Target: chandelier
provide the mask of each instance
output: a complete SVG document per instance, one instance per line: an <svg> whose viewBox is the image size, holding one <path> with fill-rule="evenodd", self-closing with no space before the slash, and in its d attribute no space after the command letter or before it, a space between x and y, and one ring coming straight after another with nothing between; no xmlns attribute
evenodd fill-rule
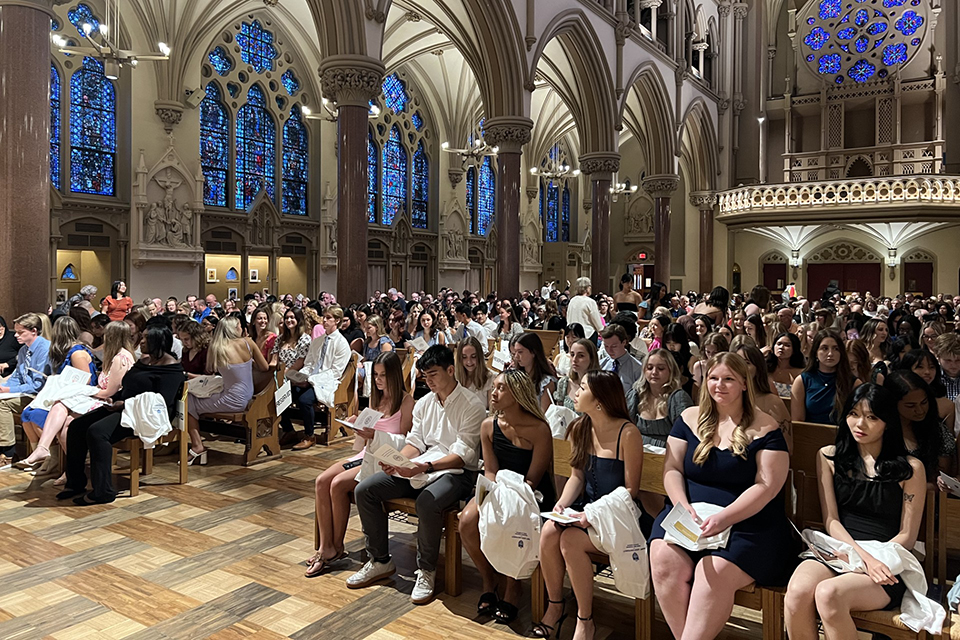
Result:
<svg viewBox="0 0 960 640"><path fill-rule="evenodd" d="M497 155L500 147L488 145L483 138L478 136L469 144L464 148L455 148L451 147L449 142L444 141L441 145L442 150L449 153L459 154L464 160L471 159L477 163L481 162L484 157Z"/></svg>
<svg viewBox="0 0 960 640"><path fill-rule="evenodd" d="M559 143L555 143L544 162L538 167L531 167L530 170L531 175L544 178L549 180L570 177L575 177L580 175L580 169L572 169L570 165L562 161Z"/></svg>
<svg viewBox="0 0 960 640"><path fill-rule="evenodd" d="M337 122L339 113L336 104L324 97L321 97L321 103L322 113L314 113L308 106L301 106L301 113L306 119L319 120L324 120L330 122ZM371 101L368 114L368 119L376 119L380 114L380 108Z"/></svg>
<svg viewBox="0 0 960 640"><path fill-rule="evenodd" d="M638 189L638 185L634 184L632 185L627 182L622 183L617 180L617 176L615 174L612 186L609 189L609 193L611 194L613 202L617 202L620 195L624 195L628 200Z"/></svg>
<svg viewBox="0 0 960 640"><path fill-rule="evenodd" d="M168 45L163 42L158 42L158 52L139 53L121 49L115 40L110 39L119 31L120 20L119 5L116 1L106 0L105 11L107 18L96 26L90 22L84 22L80 28L81 33L89 46L71 46L66 38L56 33L51 36L53 42L62 53L93 57L100 59L104 65L104 74L107 79L115 80L119 78L120 70L124 65L135 68L140 60L169 60L171 51Z"/></svg>

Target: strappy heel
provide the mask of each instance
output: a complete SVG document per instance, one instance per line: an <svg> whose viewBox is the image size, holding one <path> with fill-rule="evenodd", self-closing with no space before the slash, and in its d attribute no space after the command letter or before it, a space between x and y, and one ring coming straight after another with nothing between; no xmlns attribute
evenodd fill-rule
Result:
<svg viewBox="0 0 960 640"><path fill-rule="evenodd" d="M189 459L187 463L189 467L197 464L204 466L207 464L207 456L208 450L206 449L199 453L196 453L192 448L188 448Z"/></svg>
<svg viewBox="0 0 960 640"><path fill-rule="evenodd" d="M548 625L542 622L535 624L532 631L534 638L545 638L558 637L563 623L569 615L564 611L565 607L565 598L559 601L547 600L548 604L561 604L562 609L562 613L556 622L554 626Z"/></svg>

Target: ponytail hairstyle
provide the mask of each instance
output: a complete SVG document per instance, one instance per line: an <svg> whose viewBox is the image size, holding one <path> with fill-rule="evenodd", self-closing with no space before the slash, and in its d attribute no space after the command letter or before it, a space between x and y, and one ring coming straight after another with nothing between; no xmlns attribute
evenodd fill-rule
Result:
<svg viewBox="0 0 960 640"><path fill-rule="evenodd" d="M584 382L596 399L603 411L612 418L621 419L627 422L631 422L621 381L616 373L609 371L591 371L584 376ZM593 450L592 435L593 429L592 420L586 412L568 426L566 434L566 440L570 441L572 448L571 467L577 469L585 469Z"/></svg>
<svg viewBox="0 0 960 640"><path fill-rule="evenodd" d="M750 442L746 434L746 427L753 423L755 415L755 404L753 383L746 360L736 353L724 352L713 357L707 364L705 379L709 377L710 372L718 366L723 365L729 368L735 375L743 380L745 387L741 400L743 414L740 421L735 427L731 439L731 453L746 460L748 446ZM699 466L704 465L715 447L713 441L719 425L719 412L716 403L710 394L705 383L700 395L699 414L697 432L700 442L694 451L693 462Z"/></svg>

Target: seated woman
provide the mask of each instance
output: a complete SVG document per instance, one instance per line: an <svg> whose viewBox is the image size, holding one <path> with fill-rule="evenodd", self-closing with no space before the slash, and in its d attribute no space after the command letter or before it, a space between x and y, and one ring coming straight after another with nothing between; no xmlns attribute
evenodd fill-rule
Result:
<svg viewBox="0 0 960 640"><path fill-rule="evenodd" d="M333 563L346 557L344 539L350 514L350 494L358 484L356 480L365 450L350 458L334 464L317 477L315 484L316 512L320 544L314 555L308 559L305 577L314 577L319 575ZM373 429L356 429L356 437L368 442L372 440L375 430L396 434L406 434L412 426L413 397L405 393L401 358L394 352L387 352L378 356L373 365L373 385L371 393L370 406L383 414Z"/></svg>
<svg viewBox="0 0 960 640"><path fill-rule="evenodd" d="M557 380L555 371L552 365L546 357L540 337L533 333L525 332L510 339L510 347L515 367L524 370L537 388L538 396L541 406L544 411L550 406L556 387Z"/></svg>
<svg viewBox="0 0 960 640"><path fill-rule="evenodd" d="M715 638L731 615L736 591L753 583L765 586L785 586L794 567L796 554L781 492L790 468L786 442L774 419L756 410L752 383L746 361L734 353L721 353L708 364L707 381L700 405L685 410L669 435L664 470L664 485L669 499L654 525L650 546L651 577L664 618L675 638ZM662 522L675 505L681 505L700 524L704 536L712 536L732 527L727 547L695 553L665 541ZM704 502L723 507L719 513L700 520L691 503Z"/></svg>
<svg viewBox="0 0 960 640"><path fill-rule="evenodd" d="M254 394L253 373L254 364L259 371L267 371L268 365L261 352L251 338L241 336L239 319L228 316L219 322L208 350L207 370L219 373L223 379L223 391L206 398L191 397L188 403L188 427L191 443L189 465L199 461L200 466L207 463L207 449L203 446L199 428L199 416L206 414L245 411Z"/></svg>
<svg viewBox="0 0 960 640"><path fill-rule="evenodd" d="M585 337L584 330L581 324L577 323L570 323L563 329L564 335L561 345L560 351L554 358L553 363L557 371L558 375L566 375L570 369L570 350L572 346L576 341Z"/></svg>
<svg viewBox="0 0 960 640"><path fill-rule="evenodd" d="M695 359L691 351L687 332L680 323L672 323L666 329L663 340L663 345L673 356L680 372L681 380L681 388L690 395L692 394L694 382L690 367L695 366Z"/></svg>
<svg viewBox="0 0 960 640"><path fill-rule="evenodd" d="M411 337L406 330L406 320L403 311L395 308L389 316L388 327L389 330L387 335L392 342L394 349L406 349L406 343Z"/></svg>
<svg viewBox="0 0 960 640"><path fill-rule="evenodd" d="M668 315L655 315L646 327L649 339L643 338L647 342L648 352L659 348L663 348L663 342L665 330L671 323L671 319Z"/></svg>
<svg viewBox="0 0 960 640"><path fill-rule="evenodd" d="M570 350L570 365L569 374L562 377L558 380L553 403L575 411L575 399L580 387L582 379L588 372L600 370L598 351L593 341L581 339L574 342Z"/></svg>
<svg viewBox="0 0 960 640"><path fill-rule="evenodd" d="M837 431L836 444L822 448L817 457L821 509L826 534L853 547L867 565L866 573L838 573L816 560L804 560L790 579L785 599L785 621L790 640L816 640L819 636L817 618L819 614L826 638L857 638L857 630L850 612L857 611L891 610L899 607L907 587L884 565L859 546L858 541L896 542L911 551L916 542L923 512L926 491L924 465L906 452L894 395L879 386L868 382L853 392Z"/></svg>
<svg viewBox="0 0 960 640"><path fill-rule="evenodd" d="M419 315L418 322L416 329L415 337L424 339L430 347L438 344L445 345L446 341L444 333L439 330L438 326L436 313L431 309L426 309Z"/></svg>
<svg viewBox="0 0 960 640"><path fill-rule="evenodd" d="M556 503L556 493L552 471L553 449L551 432L539 403L534 385L525 373L517 370L508 370L496 376L491 394L491 406L495 415L486 419L481 426L481 444L486 478L495 482L497 472L503 468L521 474L532 489L541 493L540 512L549 509ZM493 615L499 623L508 624L516 619L521 592L521 582L506 577L502 599L497 594L500 576L482 553L479 526L479 510L473 498L460 515L460 532L464 546L481 575L483 582L483 593L479 600L477 610L479 615Z"/></svg>
<svg viewBox="0 0 960 640"><path fill-rule="evenodd" d="M178 335L183 346L181 360L185 372L189 378L207 374L207 359L210 336L197 322L191 320L182 324Z"/></svg>
<svg viewBox="0 0 960 640"><path fill-rule="evenodd" d="M276 369L281 362L287 370L300 370L304 365L304 361L312 341L311 336L306 332L303 313L298 307L292 307L285 310L280 333L270 354L270 367Z"/></svg>
<svg viewBox="0 0 960 640"><path fill-rule="evenodd" d="M920 460L924 467L927 482L936 482L940 471L952 475L956 475L956 439L952 429L947 428L938 415L936 399L929 385L918 375L912 371L894 370L887 375L884 386L897 400L897 409L900 417L904 443L908 454Z"/></svg>
<svg viewBox="0 0 960 640"><path fill-rule="evenodd" d="M569 507L580 513L580 523L564 527L551 520L543 524L540 542L540 564L548 596L548 606L541 619L533 628L533 637L546 638L559 634L560 627L566 617L563 589L564 575L568 571L578 608L575 638L592 638L595 631L592 615L594 571L588 554L597 552L585 529L590 525L582 511L584 506L609 494L619 487L625 487L634 499L638 498L643 460L642 438L630 421L620 378L615 372L595 371L586 374L576 399L576 410L583 414L568 427L567 438L571 443L571 474L553 510L560 512Z"/></svg>
<svg viewBox="0 0 960 640"><path fill-rule="evenodd" d="M394 342L387 336L380 316L372 315L367 317L366 321L363 326L365 337L365 341L364 360L372 362L382 352L388 352L394 350Z"/></svg>
<svg viewBox="0 0 960 640"><path fill-rule="evenodd" d="M758 314L754 314L746 317L744 324L745 335L749 336L755 340L758 346L762 351L766 349L767 343L766 329L763 322L763 318Z"/></svg>
<svg viewBox="0 0 960 640"><path fill-rule="evenodd" d="M867 320L859 333L860 337L868 351L869 357L868 365L871 369L871 378L866 381L882 384L887 371L886 360L888 356L890 334L887 322L881 318L874 317Z"/></svg>
<svg viewBox="0 0 960 640"><path fill-rule="evenodd" d="M939 419L946 429L947 433L954 433L955 413L955 404L946 397L946 389L942 381L940 365L935 355L927 349L918 349L905 354L900 360L898 369L911 371L917 374L929 387L933 395Z"/></svg>
<svg viewBox="0 0 960 640"><path fill-rule="evenodd" d="M249 325L249 333L251 337L266 361L269 358L277 339L277 334L270 330L272 312L268 305L261 305L253 312L251 321Z"/></svg>
<svg viewBox="0 0 960 640"><path fill-rule="evenodd" d="M788 332L782 332L775 337L772 350L766 356L766 369L771 382L780 397L790 397L793 381L801 374L806 363L799 338L795 334Z"/></svg>
<svg viewBox="0 0 960 640"><path fill-rule="evenodd" d="M134 430L120 426L124 402L144 392L160 393L166 403L169 417L174 415L184 380L183 368L171 351L173 342L171 329L155 325L147 328L141 346L145 356L123 376L123 386L113 403L74 419L68 432L67 466L66 488L57 495L58 500L73 498L77 505L103 504L115 501L116 495L112 483L112 444L134 435ZM86 493L87 477L85 471L85 461L89 451L92 480L92 492Z"/></svg>
<svg viewBox="0 0 960 640"><path fill-rule="evenodd" d="M493 384L494 377L489 370L483 357L482 347L478 339L472 336L468 337L457 344L455 374L456 381L480 399L486 410L489 405L489 394Z"/></svg>
<svg viewBox="0 0 960 640"><path fill-rule="evenodd" d="M692 397L699 397L705 374L707 362L713 357L719 353L724 352L729 350L729 343L721 334L713 332L706 335L702 338L700 357L694 365L692 372L694 381Z"/></svg>
<svg viewBox="0 0 960 640"><path fill-rule="evenodd" d="M773 418L778 424L788 445L788 449L792 452L793 443L791 418L785 404L778 394L774 393L767 374L766 362L761 351L757 348L752 346L742 346L735 352L743 358L748 363L748 367L754 388L754 397L757 408Z"/></svg>
<svg viewBox="0 0 960 640"><path fill-rule="evenodd" d="M520 335L525 331L520 321L516 310L509 301L505 300L501 302L499 313L500 322L497 331L497 337L503 340L511 340L515 337Z"/></svg>
<svg viewBox="0 0 960 640"><path fill-rule="evenodd" d="M78 338L79 342L92 349L94 340L93 334L91 330L91 318L89 312L78 305L70 308L68 315L77 322L79 329L79 333Z"/></svg>
<svg viewBox="0 0 960 640"><path fill-rule="evenodd" d="M859 385L861 381L855 378L851 371L842 340L838 334L830 330L823 330L816 333L811 346L811 354L803 373L794 380L791 391L791 417L793 421L811 422L823 424L834 424L853 388Z"/></svg>
<svg viewBox="0 0 960 640"><path fill-rule="evenodd" d="M680 371L674 358L664 349L658 349L648 353L643 360L643 374L627 395L626 401L631 420L639 427L645 445L665 447L672 426L679 417L682 411L694 404L690 396L682 389Z"/></svg>
<svg viewBox="0 0 960 640"><path fill-rule="evenodd" d="M727 313L729 308L730 294L728 290L721 286L716 286L710 293L707 299L695 306L693 314L703 314L709 317L713 326L726 323Z"/></svg>

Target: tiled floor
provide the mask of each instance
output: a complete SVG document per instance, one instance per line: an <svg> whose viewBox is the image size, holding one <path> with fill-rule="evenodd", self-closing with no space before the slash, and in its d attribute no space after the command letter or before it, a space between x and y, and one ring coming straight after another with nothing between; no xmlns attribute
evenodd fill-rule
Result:
<svg viewBox="0 0 960 640"><path fill-rule="evenodd" d="M456 599L442 595L425 607L415 607L408 601L416 558L411 524L391 523L398 575L386 584L359 591L345 589L344 579L359 566L360 534L357 516L351 518L347 545L351 560L326 576L304 579L302 560L313 552L313 478L330 464L351 452L347 443L300 453L284 452L284 458L248 468L238 467L241 445L216 440L208 467L191 467L189 485L174 485L177 469L174 457L157 457L154 474L142 479L140 496L131 499L125 491L112 505L84 507L56 502L51 477L35 478L20 470L0 470L0 640L154 640L200 638L219 640L339 639L402 640L505 638L530 635L529 592L519 621L507 628L475 615L480 582L465 553L464 594ZM595 615L600 624L597 638L629 638L633 636L633 605L604 585L600 578ZM729 623L725 638L760 638L756 616ZM653 637L669 638L666 627L658 620ZM573 624L568 620L561 636L571 638Z"/></svg>

